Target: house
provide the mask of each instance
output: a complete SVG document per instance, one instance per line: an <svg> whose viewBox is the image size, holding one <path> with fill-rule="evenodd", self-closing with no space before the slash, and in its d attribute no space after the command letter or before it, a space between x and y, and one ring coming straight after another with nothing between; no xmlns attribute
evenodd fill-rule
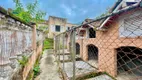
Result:
<svg viewBox="0 0 142 80"><path fill-rule="evenodd" d="M53 16L49 16L48 23L48 30L49 28L48 38L53 38L55 34L56 35L66 31L67 30L71 29L72 27L76 27L77 25L70 23L67 22L67 19Z"/></svg>
<svg viewBox="0 0 142 80"><path fill-rule="evenodd" d="M110 15L103 18L97 19L97 20L90 24L85 24L86 23L92 21L92 19L86 19L83 23L84 25L77 29L76 44L76 46L79 46L79 53L81 57L84 61L88 61L93 59L94 57L94 63L96 63L96 64L92 66L99 68L97 69L102 72L106 72L110 74L110 75L114 77L118 77L117 80L122 80L117 76L123 76L123 80L126 79L124 80L129 80L128 77L132 79L133 80L137 80L139 76L141 79L142 73L142 36L142 4L141 0L126 1L122 0L118 0L111 10L110 11ZM70 42L69 40L68 43ZM124 78L126 78L127 76L127 79Z"/></svg>
<svg viewBox="0 0 142 80"><path fill-rule="evenodd" d="M43 20L43 21L38 23L37 29L44 31L48 30L48 20Z"/></svg>

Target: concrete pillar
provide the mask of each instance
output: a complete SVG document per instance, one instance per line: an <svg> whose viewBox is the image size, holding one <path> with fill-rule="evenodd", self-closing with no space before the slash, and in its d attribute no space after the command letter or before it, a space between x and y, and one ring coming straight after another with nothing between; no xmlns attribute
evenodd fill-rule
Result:
<svg viewBox="0 0 142 80"><path fill-rule="evenodd" d="M83 52L83 60L86 61L88 60L88 49L87 45L83 44L83 49L82 48ZM85 42L83 39L83 43Z"/></svg>
<svg viewBox="0 0 142 80"><path fill-rule="evenodd" d="M35 23L31 24L33 25L33 29L32 36L32 49L35 50L36 50L37 45L36 44L36 24Z"/></svg>
<svg viewBox="0 0 142 80"><path fill-rule="evenodd" d="M80 39L80 55L82 59L83 57L83 39Z"/></svg>
<svg viewBox="0 0 142 80"><path fill-rule="evenodd" d="M117 53L115 49L113 49L115 48L111 49L105 50L107 49L103 50L105 49L100 49L99 54L99 71L102 72L106 72L110 74L111 76L115 77L117 74Z"/></svg>

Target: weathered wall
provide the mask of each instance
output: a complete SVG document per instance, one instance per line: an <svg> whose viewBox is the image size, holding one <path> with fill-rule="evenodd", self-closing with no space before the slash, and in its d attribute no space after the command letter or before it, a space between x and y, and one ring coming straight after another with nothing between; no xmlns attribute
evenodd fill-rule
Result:
<svg viewBox="0 0 142 80"><path fill-rule="evenodd" d="M0 56L1 54L0 59L0 78L9 80L11 74L14 70L15 69L17 68L18 63L19 62L15 61L18 57L17 55L29 55L26 53L30 53L30 52L32 49L32 30L31 26L28 25L17 20L18 19L13 18L10 16L6 16L6 14L2 13L0 13Z"/></svg>
<svg viewBox="0 0 142 80"><path fill-rule="evenodd" d="M32 33L33 31L32 36L32 46L33 50L31 56L30 58L29 56L29 59L25 67L24 66L23 75L23 80L27 80L25 79L27 78L30 71L31 69L32 71L37 58L41 55L43 47L43 42L44 36L43 38L42 32L36 30L36 25L33 26L33 30Z"/></svg>
<svg viewBox="0 0 142 80"><path fill-rule="evenodd" d="M30 71L31 70L33 69L35 63L37 58L41 55L43 46L41 43L38 47L37 45L37 49L33 51L32 55L29 59L28 62L25 67L23 73L23 80L27 80L25 79L27 78Z"/></svg>
<svg viewBox="0 0 142 80"><path fill-rule="evenodd" d="M32 69L34 63L37 57L42 51L42 43L43 39L42 32L38 31L37 33L36 27L31 24L27 23L13 15L2 8L0 6L0 80L10 80L13 76L17 76L15 75L14 75L18 70L20 66L18 61L16 60L18 59L22 59L22 56L26 56L26 57L30 58L25 68L23 73L23 77L24 79L26 78L28 73L30 69ZM36 49L37 42L38 40L38 46ZM22 79L22 77L21 77L17 79Z"/></svg>
<svg viewBox="0 0 142 80"><path fill-rule="evenodd" d="M67 19L63 18L56 17L52 16L50 16L48 21L50 22L48 23L49 27L48 29L49 29L48 37L51 38L53 38L55 34L56 35L66 31L68 28L69 27L78 26L70 23L67 23ZM59 25L61 30L59 31L61 32L57 32L55 29L55 26L58 25Z"/></svg>
<svg viewBox="0 0 142 80"><path fill-rule="evenodd" d="M56 35L60 33L61 32L56 32L55 29L55 25L60 25L61 29L60 27L62 33L63 32L65 31L65 27L67 20L63 18L56 17L52 16L50 16L48 21L49 21L48 25L49 23L49 29L48 27L49 31L48 36L49 38L53 38L55 34Z"/></svg>

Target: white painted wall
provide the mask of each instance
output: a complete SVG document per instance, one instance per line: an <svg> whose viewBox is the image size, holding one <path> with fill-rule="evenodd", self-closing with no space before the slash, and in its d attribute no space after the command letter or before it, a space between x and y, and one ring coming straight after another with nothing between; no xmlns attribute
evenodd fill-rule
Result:
<svg viewBox="0 0 142 80"><path fill-rule="evenodd" d="M122 37L133 37L142 36L142 11L139 11L135 12L132 14L126 16L126 15L119 18L122 18L118 21L120 22L119 29L119 36Z"/></svg>
<svg viewBox="0 0 142 80"><path fill-rule="evenodd" d="M52 32L56 32L56 27L55 26L57 25L50 25L50 31ZM60 32L65 32L66 31L66 27L62 26L60 26Z"/></svg>

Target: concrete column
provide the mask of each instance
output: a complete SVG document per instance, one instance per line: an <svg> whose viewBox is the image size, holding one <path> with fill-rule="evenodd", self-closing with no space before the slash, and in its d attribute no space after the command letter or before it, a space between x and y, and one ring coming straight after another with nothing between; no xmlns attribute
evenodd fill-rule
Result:
<svg viewBox="0 0 142 80"><path fill-rule="evenodd" d="M86 38L89 38L89 29L87 27L86 32Z"/></svg>
<svg viewBox="0 0 142 80"><path fill-rule="evenodd" d="M113 48L111 49L106 50L100 49L99 54L99 71L102 72L106 72L110 74L111 76L115 77L117 74L117 53L115 49ZM109 53L110 54L107 53L108 51Z"/></svg>
<svg viewBox="0 0 142 80"><path fill-rule="evenodd" d="M83 60L83 39L80 39L80 55Z"/></svg>
<svg viewBox="0 0 142 80"><path fill-rule="evenodd" d="M83 44L83 49L82 48L83 52L83 59L84 61L88 61L88 48L86 44ZM83 39L83 43L85 42Z"/></svg>
<svg viewBox="0 0 142 80"><path fill-rule="evenodd" d="M111 65L110 69L110 73L113 77L117 76L117 52L115 48L113 49L112 50L112 55L111 53L112 57L111 55L112 59L110 61L110 65Z"/></svg>
<svg viewBox="0 0 142 80"><path fill-rule="evenodd" d="M33 25L33 29L32 36L32 46L33 50L36 50L37 45L36 44L36 24L35 23L31 24Z"/></svg>

